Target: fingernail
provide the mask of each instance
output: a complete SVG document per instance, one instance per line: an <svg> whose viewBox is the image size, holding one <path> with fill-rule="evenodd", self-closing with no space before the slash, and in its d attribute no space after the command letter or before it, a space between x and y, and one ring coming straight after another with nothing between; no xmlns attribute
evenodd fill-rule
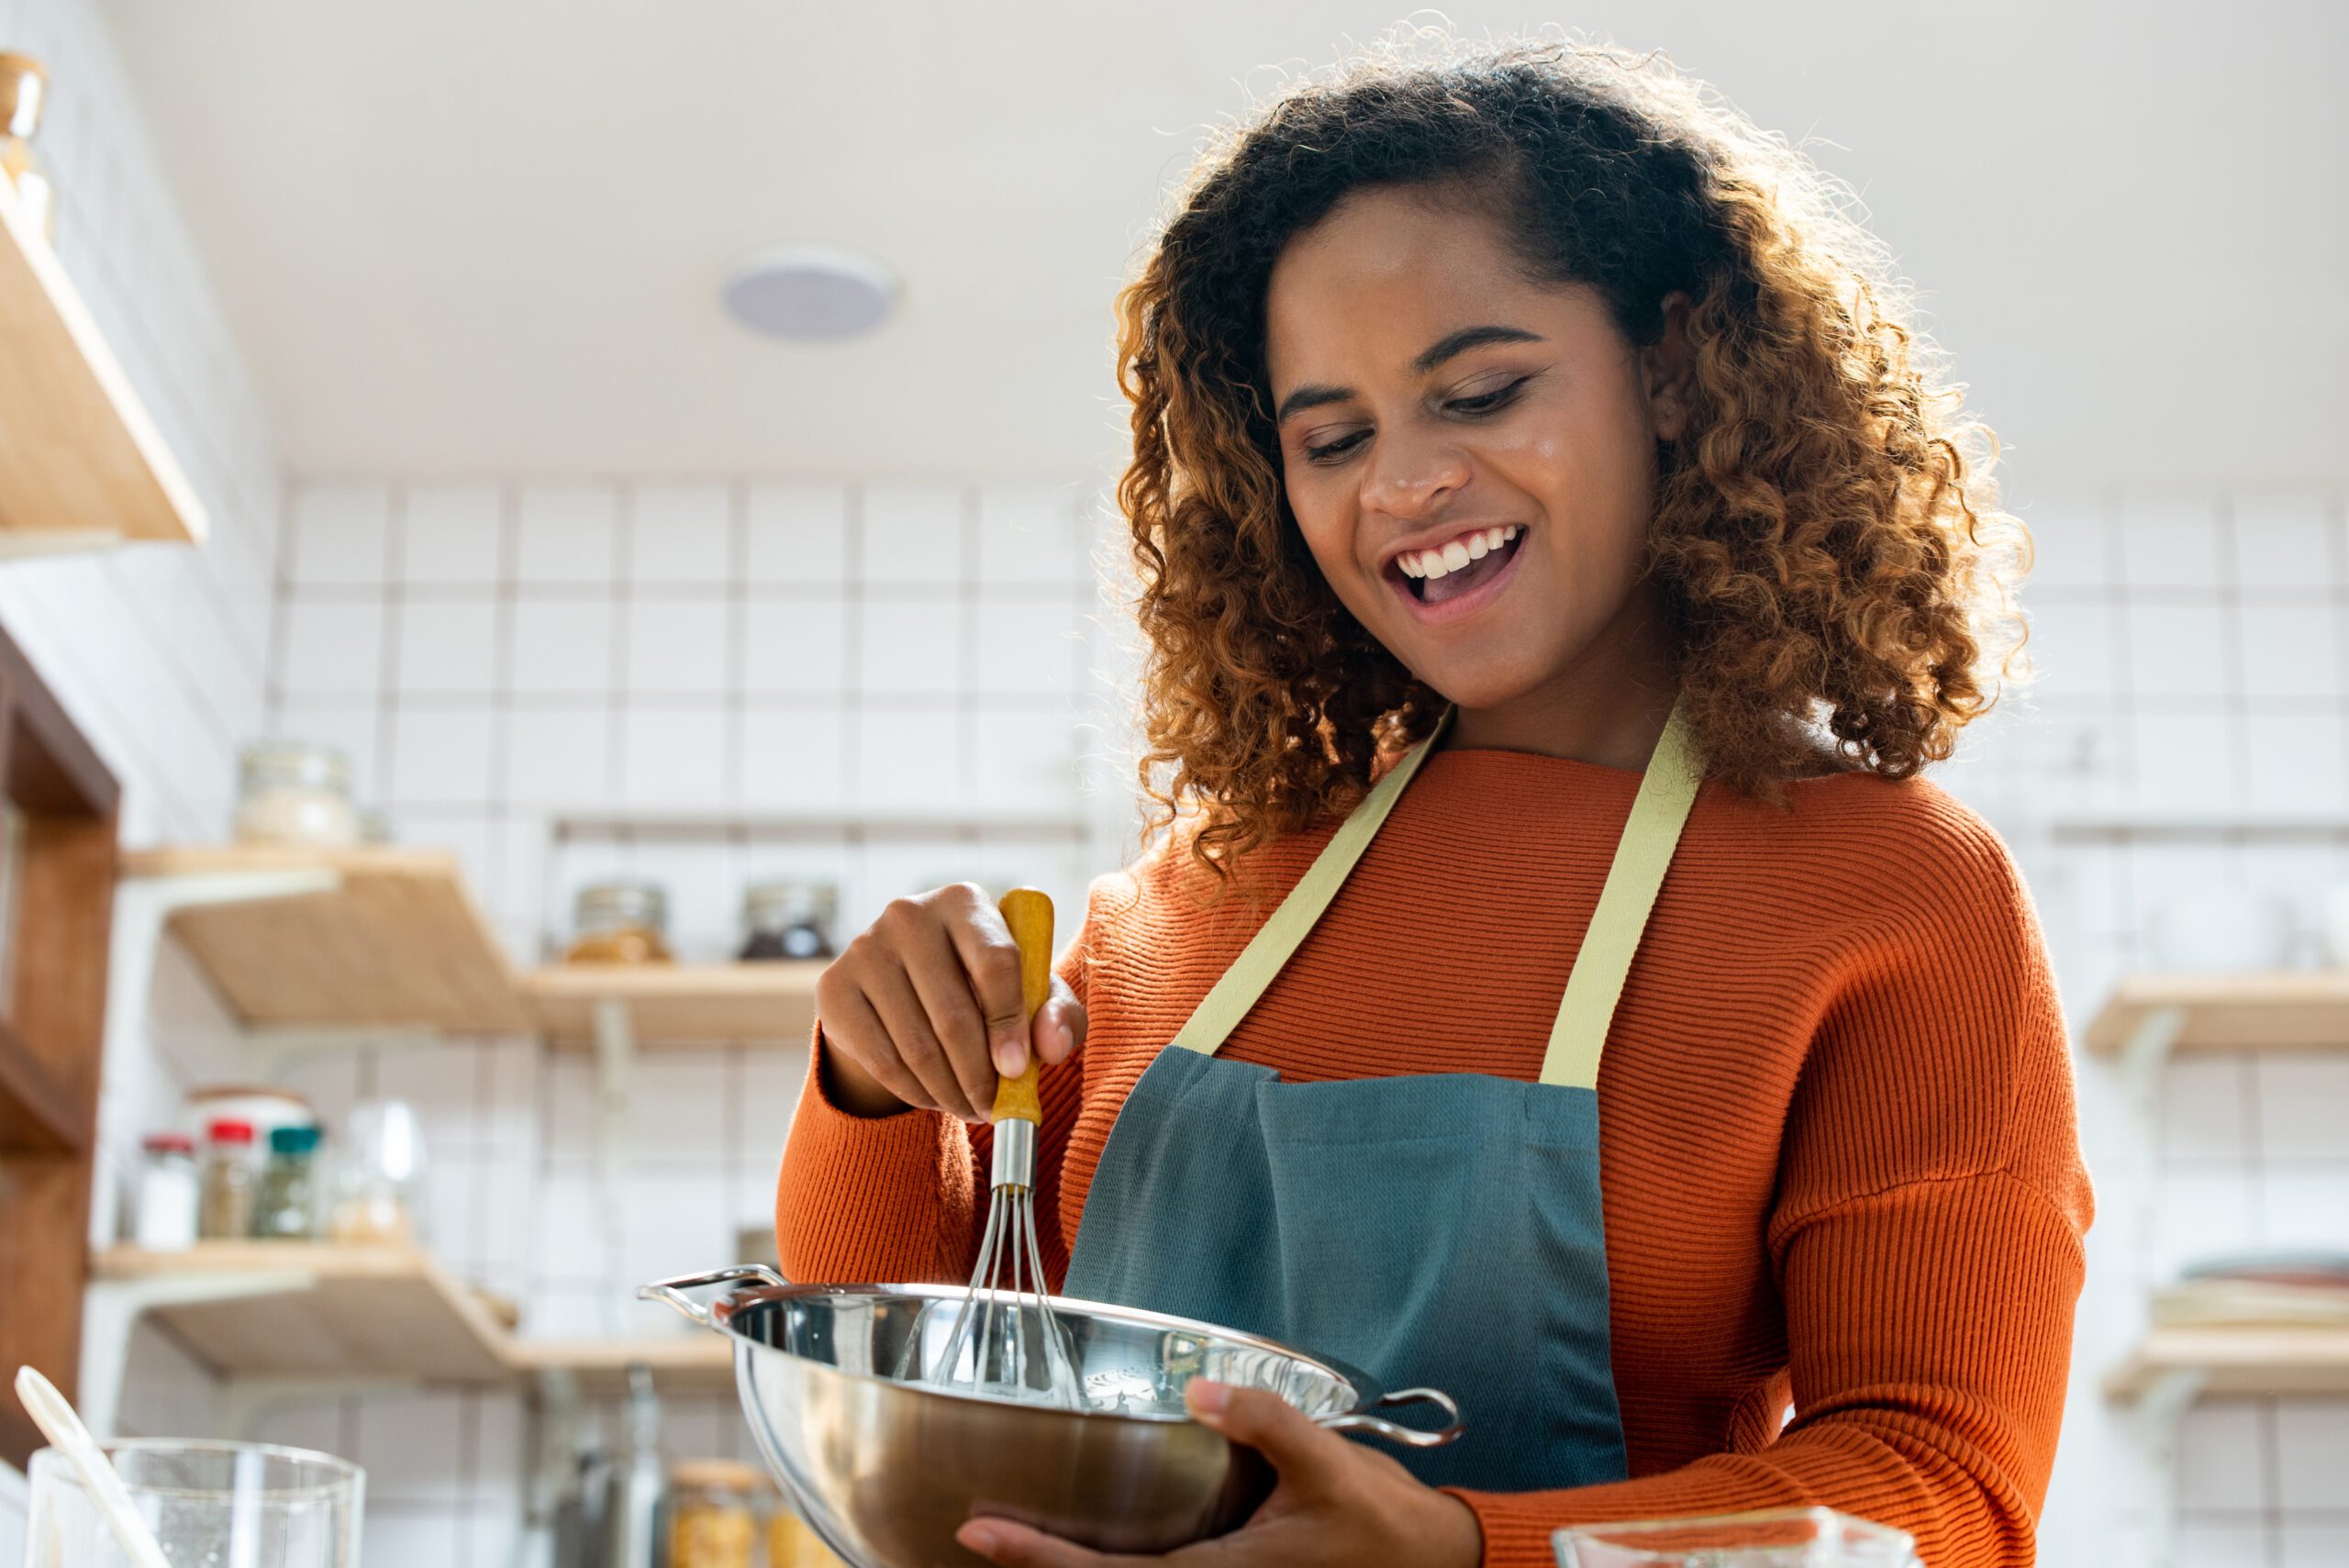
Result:
<svg viewBox="0 0 2349 1568"><path fill-rule="evenodd" d="M984 1556L992 1556L997 1543L996 1533L984 1525L967 1524L957 1533L957 1540L969 1550Z"/></svg>
<svg viewBox="0 0 2349 1568"><path fill-rule="evenodd" d="M995 1054L999 1073L1006 1076L1017 1077L1024 1071L1027 1063L1027 1049L1024 1041L1016 1038L997 1042Z"/></svg>
<svg viewBox="0 0 2349 1568"><path fill-rule="evenodd" d="M1069 1026L1064 1023L1059 1023L1054 1026L1054 1032L1060 1055L1064 1058L1074 1051L1074 1034Z"/></svg>
<svg viewBox="0 0 2349 1568"><path fill-rule="evenodd" d="M1207 1415L1219 1415L1227 1407L1230 1391L1230 1385L1202 1377L1194 1377L1186 1385L1186 1400L1195 1411Z"/></svg>

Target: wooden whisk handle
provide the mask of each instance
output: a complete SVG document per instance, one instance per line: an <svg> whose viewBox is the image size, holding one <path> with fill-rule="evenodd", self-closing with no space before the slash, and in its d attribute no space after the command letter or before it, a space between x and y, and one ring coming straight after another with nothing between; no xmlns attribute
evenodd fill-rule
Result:
<svg viewBox="0 0 2349 1568"><path fill-rule="evenodd" d="M1019 887L1004 893L997 905L1019 949L1023 986L1023 1019L1030 1020L1050 994L1053 912L1050 895L1034 887ZM992 1121L1014 1119L1041 1124L1041 1105L1038 1085L1039 1062L1031 1042L1024 1070L1019 1075L1000 1078L992 1110Z"/></svg>

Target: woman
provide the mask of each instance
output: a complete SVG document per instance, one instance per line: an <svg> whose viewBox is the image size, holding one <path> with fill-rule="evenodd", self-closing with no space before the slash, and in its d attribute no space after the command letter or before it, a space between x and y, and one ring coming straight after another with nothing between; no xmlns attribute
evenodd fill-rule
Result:
<svg viewBox="0 0 2349 1568"><path fill-rule="evenodd" d="M1119 487L1143 586L1145 784L1172 832L1130 871L1097 880L1047 1006L1023 1029L1010 940L985 894L965 884L896 902L822 976L814 1063L781 1173L777 1227L795 1279L963 1280L974 1255L995 1074L1042 1060L1039 1203L1047 1273L1065 1291L1248 1328L1461 1399L1467 1437L1405 1459L1320 1431L1271 1396L1194 1383L1194 1411L1271 1457L1280 1485L1254 1519L1172 1562L1541 1564L1559 1524L1820 1503L1911 1530L1934 1568L2028 1562L2056 1437L2089 1207L2061 1018L2032 903L1998 837L1918 771L1989 706L2007 644L2009 539L1954 406L1894 308L1883 255L1800 160L1651 59L1545 42L1420 63L1383 56L1293 89L1208 153L1119 311L1136 452ZM974 1520L963 1541L1000 1564L1086 1564L1104 1558L1005 1520Z"/></svg>

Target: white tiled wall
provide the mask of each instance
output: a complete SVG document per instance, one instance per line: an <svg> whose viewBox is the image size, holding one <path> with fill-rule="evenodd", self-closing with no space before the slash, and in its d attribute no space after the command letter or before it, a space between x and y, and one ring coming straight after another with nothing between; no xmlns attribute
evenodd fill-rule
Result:
<svg viewBox="0 0 2349 1568"><path fill-rule="evenodd" d="M859 929L888 897L961 876L1044 884L1067 921L1134 817L1113 729L1122 686L1094 559L1103 543L1090 487L1079 483L939 484L729 478L679 481L294 484L290 492L272 728L342 745L401 840L454 845L518 961L532 962L562 938L576 885L620 871L656 877L670 889L674 942L688 959L731 952L743 884L776 873L818 873L841 881L843 928ZM527 1302L524 1332L553 1338L687 1331L667 1310L633 1300L640 1281L740 1261L735 1229L770 1225L775 1165L806 1063L805 1048L720 1046L646 1053L635 1067L624 1136L627 1177L618 1235L599 1226L597 1079L587 1057L542 1053L528 1041L467 1040L317 1057L288 1071L331 1120L358 1095L401 1095L423 1111L431 1162L426 1217L431 1243L459 1274ZM370 1565L502 1564L516 1543L521 1405L513 1396L425 1394L282 1408L262 1429L351 1452L370 1469ZM667 1424L672 1456L748 1454L730 1398L673 1406ZM565 813L698 818L697 837L582 828L558 841L552 825ZM952 817L962 829L907 838L858 819ZM1055 840L1003 825L1002 817L1056 814L1078 826ZM837 818L830 832L786 834L776 817Z"/></svg>
<svg viewBox="0 0 2349 1568"><path fill-rule="evenodd" d="M58 193L57 250L64 267L211 516L212 538L201 550L152 545L0 564L0 624L24 648L125 786L123 836L131 844L219 837L234 786L234 749L262 725L280 514L280 464L269 422L158 168L138 111L92 0L0 0L0 47L37 54L50 65L51 100L37 149ZM187 1083L228 1075L225 1023L204 981L169 952L127 1049L106 1059L100 1109L99 1191L108 1192L141 1131L168 1118ZM209 1426L209 1384L160 1335L137 1339L121 1423L129 1430L184 1432ZM0 1562L20 1555L20 1483L0 1465ZM92 1225L97 1240L111 1235L112 1206L101 1201Z"/></svg>

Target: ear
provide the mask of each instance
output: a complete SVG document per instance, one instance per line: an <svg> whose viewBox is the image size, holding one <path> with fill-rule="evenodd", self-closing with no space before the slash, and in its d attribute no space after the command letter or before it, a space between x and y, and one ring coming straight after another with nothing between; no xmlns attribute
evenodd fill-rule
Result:
<svg viewBox="0 0 2349 1568"><path fill-rule="evenodd" d="M1687 428L1693 401L1694 357L1687 328L1693 300L1686 291L1674 290L1659 303L1664 327L1658 341L1641 350L1642 377L1652 424L1659 440L1675 440Z"/></svg>

